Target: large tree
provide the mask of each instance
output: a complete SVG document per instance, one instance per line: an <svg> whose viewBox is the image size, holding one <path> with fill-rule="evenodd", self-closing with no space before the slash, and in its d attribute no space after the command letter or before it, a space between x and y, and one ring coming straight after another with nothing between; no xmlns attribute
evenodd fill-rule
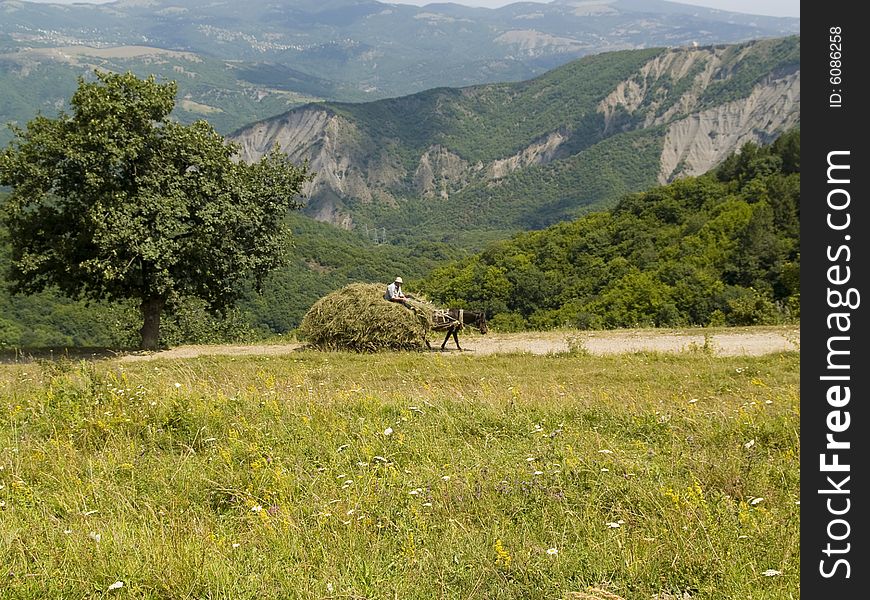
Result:
<svg viewBox="0 0 870 600"><path fill-rule="evenodd" d="M135 299L143 311L142 348L157 348L161 313L184 297L199 297L218 313L233 304L251 278L259 279L284 262L289 236L282 223L288 211L300 208L299 194L308 174L305 166L293 166L277 148L252 165L233 160L237 150L202 120L186 126L170 120L178 87L174 82L158 83L153 76L140 80L133 74L96 73L94 81L81 80L70 102L71 110L52 119L41 115L22 128L13 127L15 138L0 154L0 184L12 187L0 215L10 234L12 257L10 281L15 292L31 293L53 286L70 297L114 300Z"/></svg>

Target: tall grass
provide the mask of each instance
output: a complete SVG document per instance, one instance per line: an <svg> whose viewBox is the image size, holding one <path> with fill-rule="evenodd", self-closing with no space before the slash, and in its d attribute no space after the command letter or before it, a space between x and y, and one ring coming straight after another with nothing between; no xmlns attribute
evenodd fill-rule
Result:
<svg viewBox="0 0 870 600"><path fill-rule="evenodd" d="M373 355L303 352L283 358L204 358L169 362L63 361L0 365L0 598L566 598L594 587L626 599L799 599L799 356L793 353L754 358L716 358L705 353L595 357L589 355L452 357L401 353Z"/></svg>

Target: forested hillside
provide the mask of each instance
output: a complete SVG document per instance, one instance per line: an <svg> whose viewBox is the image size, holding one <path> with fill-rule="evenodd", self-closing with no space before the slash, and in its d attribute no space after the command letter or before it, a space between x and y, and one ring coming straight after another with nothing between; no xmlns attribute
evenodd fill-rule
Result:
<svg viewBox="0 0 870 600"><path fill-rule="evenodd" d="M799 268L800 130L795 128L767 147L749 143L715 170L700 177L690 177L623 198L612 211L595 213L492 245L478 255L435 269L420 286L438 303L486 309L496 326L505 329L558 327L601 328L649 326L766 324L799 318Z"/></svg>
<svg viewBox="0 0 870 600"><path fill-rule="evenodd" d="M687 175L701 175L747 142L766 144L800 122L800 38L795 36L727 46L641 49L599 54L574 61L525 82L434 89L408 96L365 103L314 103L241 129L231 136L244 160L256 160L277 144L296 162L308 161L316 175L309 190L306 214L347 228L386 227L408 241L422 238L463 242L497 232L501 237L578 217L589 211L612 207L621 196Z"/></svg>
<svg viewBox="0 0 870 600"><path fill-rule="evenodd" d="M235 312L218 319L207 316L198 302L185 302L164 322L163 341L168 344L256 339L295 330L305 312L320 296L354 281L387 282L398 274L411 280L411 291L421 291L438 304L486 308L494 326L503 330L565 326L585 328L771 323L799 318L799 266L800 130L794 129L768 146L746 145L714 171L624 197L612 211L596 213L489 245L482 253L462 258L460 250L443 243L423 242L407 247L384 242L389 230L369 231L367 236L341 230L297 214L289 217L295 245L291 266L269 276L260 295L251 291ZM139 315L134 305L85 304L48 293L31 296L11 296L0 278L0 347L45 346L126 346L134 343ZM8 242L0 243L0 271L9 263Z"/></svg>

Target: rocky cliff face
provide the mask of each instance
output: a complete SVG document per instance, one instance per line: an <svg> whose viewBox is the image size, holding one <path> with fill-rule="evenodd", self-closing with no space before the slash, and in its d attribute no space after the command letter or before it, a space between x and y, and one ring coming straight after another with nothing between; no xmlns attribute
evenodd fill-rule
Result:
<svg viewBox="0 0 870 600"><path fill-rule="evenodd" d="M356 113L334 110L328 105L309 105L270 120L257 123L237 133L232 139L241 145L240 158L254 161L276 144L296 162L308 161L315 176L306 189L308 213L316 218L351 229L362 207L375 205L389 212L409 200L443 203L462 198L465 189L499 184L513 175L555 163L589 144L572 122L529 138L526 145L509 154L470 160L444 142L414 146L402 138L402 131L381 134L378 122L360 122L347 115ZM652 128L660 130L661 147L658 173L649 174L663 183L684 175L696 175L707 171L749 140L764 144L800 121L800 70L796 64L756 76L746 84L748 66L758 63L745 60L759 50L751 44L739 47L731 46L677 49L660 52L601 96L594 110L597 130L593 142L631 131ZM451 109L439 100L428 113L421 107L415 118L445 121ZM464 105L458 110L465 123L492 117L492 112L483 117ZM517 120L516 126L524 117L505 110L503 118ZM421 105L419 97L392 101L414 103ZM463 97L476 96L465 91Z"/></svg>
<svg viewBox="0 0 870 600"><path fill-rule="evenodd" d="M798 69L769 74L743 98L709 107L703 95L712 83L726 81L733 76L733 65L748 56L751 46L735 54L732 47L711 47L700 49L670 51L650 61L633 77L621 83L599 105L598 110L603 115L606 129L613 127L619 114L626 113L635 117L632 121L638 127L667 126L667 131L662 148L659 181L663 184L683 175L699 175L709 170L747 142L768 143L780 133L798 124L800 120L800 73ZM676 98L670 98L662 91L680 82L684 91Z"/></svg>

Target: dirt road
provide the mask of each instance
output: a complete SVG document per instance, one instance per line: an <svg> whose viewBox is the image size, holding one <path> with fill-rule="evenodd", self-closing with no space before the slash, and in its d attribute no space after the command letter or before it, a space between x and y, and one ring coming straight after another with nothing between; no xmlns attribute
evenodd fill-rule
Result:
<svg viewBox="0 0 870 600"><path fill-rule="evenodd" d="M447 355L513 353L550 354L578 350L597 355L643 351L678 352L695 349L708 351L719 356L756 355L785 351L800 351L800 327L748 327L738 328L668 330L651 329L606 331L560 331L489 334L485 336L472 334L459 336L463 352L457 351L451 340L447 347ZM300 342L285 344L184 346L160 352L131 354L121 357L121 361L185 358L213 355L284 355L305 348Z"/></svg>

